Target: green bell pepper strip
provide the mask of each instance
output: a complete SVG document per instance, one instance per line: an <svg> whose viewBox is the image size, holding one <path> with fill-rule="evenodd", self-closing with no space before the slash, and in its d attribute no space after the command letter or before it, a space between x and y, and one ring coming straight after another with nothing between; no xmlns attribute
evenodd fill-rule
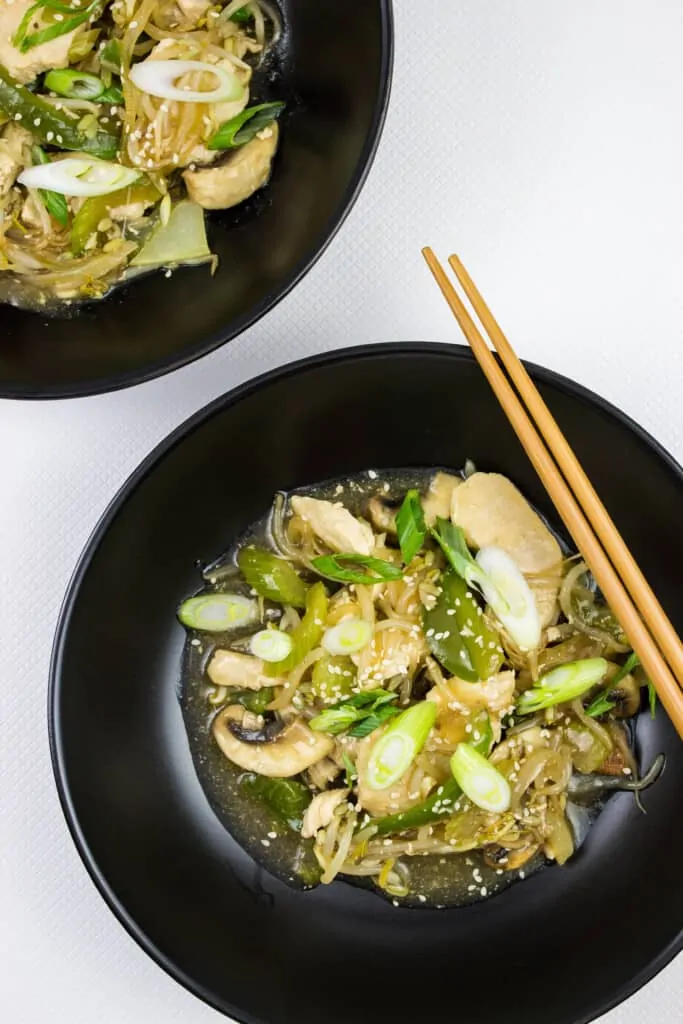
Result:
<svg viewBox="0 0 683 1024"><path fill-rule="evenodd" d="M241 548L237 559L239 568L247 583L261 596L277 602L299 608L305 608L308 587L288 562L265 549L254 546Z"/></svg>
<svg viewBox="0 0 683 1024"><path fill-rule="evenodd" d="M453 570L447 570L440 580L441 592L433 608L423 612L423 629L427 643L433 655L448 672L464 680L472 682L478 681L479 676L473 665L468 648L460 632L456 619L456 601L460 599L462 591L460 578Z"/></svg>
<svg viewBox="0 0 683 1024"><path fill-rule="evenodd" d="M319 581L309 589L306 598L306 611L299 625L294 628L290 634L293 644L290 654L281 661L265 665L265 675L272 677L277 677L287 673L297 666L319 643L324 631L324 624L327 616L328 602L327 593L323 584Z"/></svg>
<svg viewBox="0 0 683 1024"><path fill-rule="evenodd" d="M456 801L462 794L461 788L454 778L450 778L440 785L427 800L405 811L365 823L362 828L371 827L375 830L373 836L399 833L408 830L418 829L452 815ZM482 712L473 723L472 746L484 756L488 756L493 738L492 728L487 712Z"/></svg>
<svg viewBox="0 0 683 1024"><path fill-rule="evenodd" d="M267 686L258 690L242 689L230 689L228 696L228 702L231 704L239 704L254 714L264 714L268 706L274 698L274 688Z"/></svg>
<svg viewBox="0 0 683 1024"><path fill-rule="evenodd" d="M8 73L4 67L0 64L0 109L11 117L24 125L33 135L41 143L67 150L79 151L104 159L111 159L117 155L119 144L119 136L100 129L91 137L78 129L76 121L67 117L46 101L15 81Z"/></svg>
<svg viewBox="0 0 683 1024"><path fill-rule="evenodd" d="M277 779L250 773L240 778L240 788L249 795L255 797L265 804L274 814L296 832L300 832L304 814L312 798L312 793L303 783L293 779Z"/></svg>
<svg viewBox="0 0 683 1024"><path fill-rule="evenodd" d="M148 204L155 203L161 198L159 191L151 182L140 180L115 192L100 196L94 196L86 199L73 220L70 242L72 252L77 255L82 254L89 239L97 230L98 224L109 216L110 210L120 206L143 202Z"/></svg>

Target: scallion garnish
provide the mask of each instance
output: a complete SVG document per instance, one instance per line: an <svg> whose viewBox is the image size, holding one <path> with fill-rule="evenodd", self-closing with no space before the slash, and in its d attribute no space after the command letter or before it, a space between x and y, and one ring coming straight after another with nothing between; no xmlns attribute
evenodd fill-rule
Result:
<svg viewBox="0 0 683 1024"><path fill-rule="evenodd" d="M187 627L207 632L222 632L246 625L258 617L257 603L253 600L237 594L217 594L201 595L185 600L176 613L181 623Z"/></svg>
<svg viewBox="0 0 683 1024"><path fill-rule="evenodd" d="M60 193L45 189L39 189L38 193L49 214L63 227L67 226L69 214L69 209L66 197ZM46 153L38 146L34 146L32 150L34 162L40 164L45 164L50 162Z"/></svg>
<svg viewBox="0 0 683 1024"><path fill-rule="evenodd" d="M652 682L647 682L649 707L652 719L654 719L656 714L657 698L657 692Z"/></svg>
<svg viewBox="0 0 683 1024"><path fill-rule="evenodd" d="M629 675L639 663L639 658L633 651L624 664L618 671L607 688L599 693L585 710L585 713L590 717L598 717L607 712L616 706L616 701L611 699L611 694L628 674Z"/></svg>
<svg viewBox="0 0 683 1024"><path fill-rule="evenodd" d="M401 552L404 562L407 566L420 550L428 533L421 502L419 492L414 489L408 491L396 517L396 525Z"/></svg>
<svg viewBox="0 0 683 1024"><path fill-rule="evenodd" d="M78 99L95 100L101 98L105 90L104 82L94 74L70 69L51 70L45 77L44 82L45 88L61 96Z"/></svg>
<svg viewBox="0 0 683 1024"><path fill-rule="evenodd" d="M381 791L393 785L403 776L423 747L438 715L435 702L424 700L403 712L388 726L385 733L377 740L371 751L366 770L366 782L369 788L376 791Z"/></svg>
<svg viewBox="0 0 683 1024"><path fill-rule="evenodd" d="M371 641L373 633L372 626L365 620L354 616L341 621L336 625L326 630L322 638L322 647L332 655L347 655L355 653L361 650Z"/></svg>
<svg viewBox="0 0 683 1024"><path fill-rule="evenodd" d="M35 47L67 34L86 22L97 18L104 6L104 0L95 0L83 9L62 3L57 0L38 0L26 12L12 40L13 45L23 53ZM62 20L56 20L33 32L30 31L36 12L45 8L55 12Z"/></svg>
<svg viewBox="0 0 683 1024"><path fill-rule="evenodd" d="M292 652L293 642L289 634L277 629L267 629L257 632L250 640L250 650L253 655L268 663L280 662Z"/></svg>
<svg viewBox="0 0 683 1024"><path fill-rule="evenodd" d="M403 577L402 569L385 560L353 553L321 556L313 559L311 563L313 567L321 576L337 582L367 585L398 580Z"/></svg>
<svg viewBox="0 0 683 1024"><path fill-rule="evenodd" d="M591 658L572 662L559 666L540 678L537 686L522 693L517 702L517 713L522 714L530 714L580 697L603 679L608 669L608 662L603 658Z"/></svg>
<svg viewBox="0 0 683 1024"><path fill-rule="evenodd" d="M249 107L222 124L208 142L208 148L212 150L222 150L236 148L245 144L250 141L260 132L280 116L286 105L282 102L270 102Z"/></svg>
<svg viewBox="0 0 683 1024"><path fill-rule="evenodd" d="M469 743L459 743L451 759L451 768L454 778L464 793L475 805L488 812L500 814L508 810L511 800L510 787L505 777L480 753Z"/></svg>

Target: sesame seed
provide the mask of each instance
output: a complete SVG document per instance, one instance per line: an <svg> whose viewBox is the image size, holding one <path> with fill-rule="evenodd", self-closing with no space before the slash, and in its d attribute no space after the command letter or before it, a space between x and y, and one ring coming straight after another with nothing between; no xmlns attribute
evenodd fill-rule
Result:
<svg viewBox="0 0 683 1024"><path fill-rule="evenodd" d="M270 845L270 841L267 839L262 839L261 842L264 847L269 847Z"/></svg>

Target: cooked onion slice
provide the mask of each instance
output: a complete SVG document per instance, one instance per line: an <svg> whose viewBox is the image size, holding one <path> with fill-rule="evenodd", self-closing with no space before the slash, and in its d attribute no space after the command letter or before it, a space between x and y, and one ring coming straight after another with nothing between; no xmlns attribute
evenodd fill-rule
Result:
<svg viewBox="0 0 683 1024"><path fill-rule="evenodd" d="M79 196L86 197L104 195L118 190L131 184L139 178L140 172L115 163L94 158L71 157L31 167L22 172L18 179L19 183L30 188L44 188L68 196Z"/></svg>
<svg viewBox="0 0 683 1024"><path fill-rule="evenodd" d="M356 653L365 647L371 641L373 633L372 627L366 620L355 617L350 617L325 631L322 640L322 645L331 655L340 655Z"/></svg>
<svg viewBox="0 0 683 1024"><path fill-rule="evenodd" d="M451 759L451 768L454 777L467 797L480 808L491 813L502 813L508 810L511 800L511 791L506 779L488 760L471 745L466 743L459 743Z"/></svg>
<svg viewBox="0 0 683 1024"><path fill-rule="evenodd" d="M148 60L132 66L129 72L130 79L139 90L155 97L182 102L197 103L213 103L238 100L243 94L244 88L238 77L224 68L203 61L174 60ZM194 72L201 72L212 74L219 81L213 90L201 91L175 85L181 76Z"/></svg>
<svg viewBox="0 0 683 1024"><path fill-rule="evenodd" d="M512 558L501 548L491 546L480 549L475 560L485 575L481 578L480 585L485 598L495 614L519 648L524 651L534 650L539 647L541 636L541 624L534 596L524 576Z"/></svg>

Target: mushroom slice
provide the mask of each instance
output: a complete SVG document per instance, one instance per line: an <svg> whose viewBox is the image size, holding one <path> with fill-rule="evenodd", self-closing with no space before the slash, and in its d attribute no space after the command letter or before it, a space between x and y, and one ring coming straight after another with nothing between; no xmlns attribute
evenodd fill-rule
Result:
<svg viewBox="0 0 683 1024"><path fill-rule="evenodd" d="M295 776L331 753L334 747L334 740L327 735L312 731L298 718L289 723L272 739L268 738L267 728L257 733L242 728L246 711L241 705L231 705L220 711L213 723L213 734L222 752L227 758L247 771L273 778L286 778Z"/></svg>

